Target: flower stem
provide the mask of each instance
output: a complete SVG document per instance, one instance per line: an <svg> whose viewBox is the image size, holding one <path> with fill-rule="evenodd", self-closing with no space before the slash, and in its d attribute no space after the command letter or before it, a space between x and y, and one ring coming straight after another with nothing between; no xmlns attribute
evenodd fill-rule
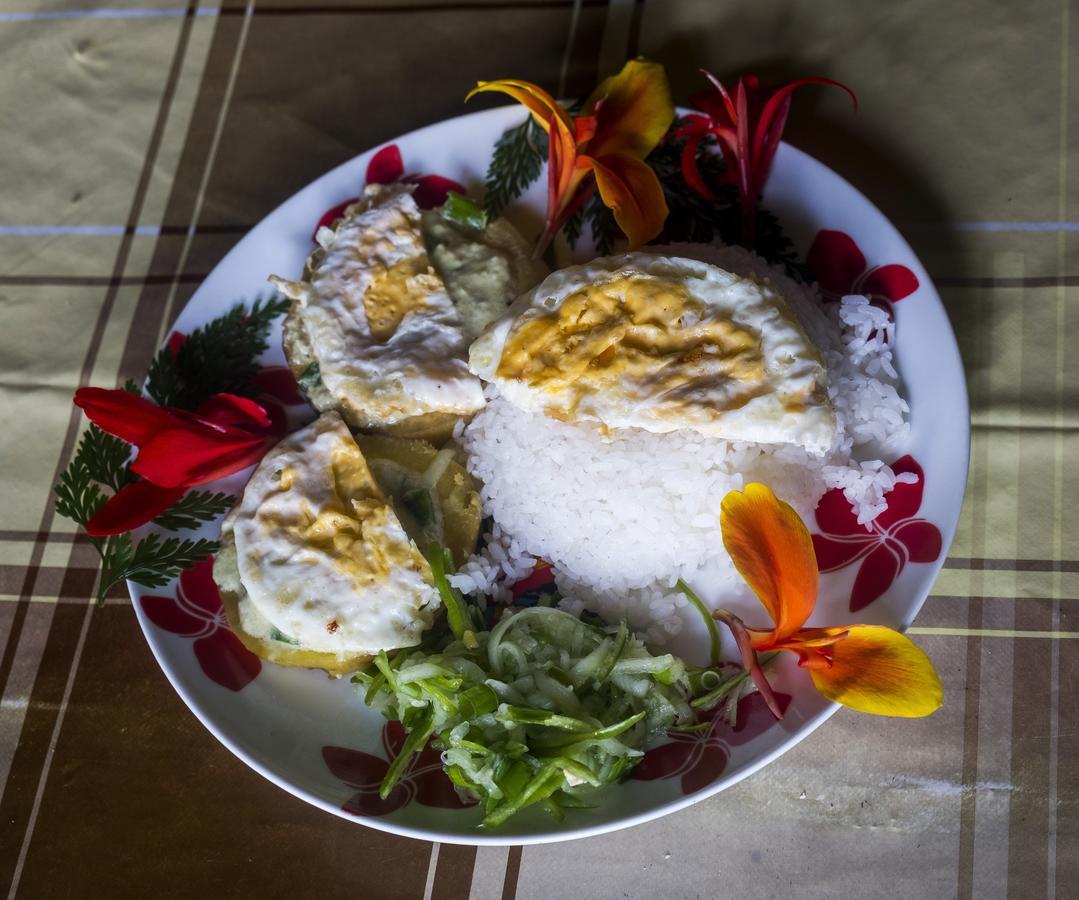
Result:
<svg viewBox="0 0 1079 900"><path fill-rule="evenodd" d="M770 710L777 719L783 719L783 714L771 686L762 670L748 632L740 618L724 609L717 609L712 614L715 619L727 625L735 639L745 666Z"/></svg>

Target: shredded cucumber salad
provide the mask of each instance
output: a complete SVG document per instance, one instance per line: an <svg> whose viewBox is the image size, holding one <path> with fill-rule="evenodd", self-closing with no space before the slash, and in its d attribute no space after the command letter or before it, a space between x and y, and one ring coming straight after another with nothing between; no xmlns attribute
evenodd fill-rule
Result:
<svg viewBox="0 0 1079 900"><path fill-rule="evenodd" d="M429 743L441 752L445 771L458 788L484 805L484 827L498 826L524 808L539 804L560 820L568 808L589 807L592 789L621 781L642 757L649 742L671 730L697 731L708 724L695 722L696 713L726 702L731 717L738 699L754 689L743 670L718 664L718 635L713 642L713 668L688 667L674 655L654 655L622 624L613 629L588 622L550 606L507 609L493 629L483 630L482 611L449 585L445 576L450 563L446 549L436 546L428 552L434 579L446 608L446 617L419 647L377 656L372 667L351 679L365 691L364 701L405 726L408 735L400 753L391 763L379 790L383 799L391 793L413 756Z"/></svg>

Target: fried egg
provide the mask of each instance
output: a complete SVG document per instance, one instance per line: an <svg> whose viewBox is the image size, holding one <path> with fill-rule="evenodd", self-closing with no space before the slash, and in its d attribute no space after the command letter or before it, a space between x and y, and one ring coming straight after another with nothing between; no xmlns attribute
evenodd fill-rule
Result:
<svg viewBox="0 0 1079 900"><path fill-rule="evenodd" d="M276 640L342 660L418 644L424 630L430 627L440 604L428 563L406 533L391 504L375 480L353 436L338 414L330 412L281 441L260 462L233 511L225 519L221 540L234 546L236 568L245 601L238 605L241 630L256 638Z"/></svg>
<svg viewBox="0 0 1079 900"><path fill-rule="evenodd" d="M496 386L503 397L520 408L567 421L591 421L607 428L637 427L658 434L688 428L710 437L749 442L797 444L812 452L826 452L836 437L836 417L827 395L826 373L820 355L779 293L766 281L750 280L697 260L631 252L558 271L518 299L503 318L488 328L470 348L469 365L473 373Z"/></svg>
<svg viewBox="0 0 1079 900"><path fill-rule="evenodd" d="M303 281L292 281L274 276L270 279L284 295L295 301L286 333L286 349L294 363L299 356L309 383L316 380L324 394L312 398L319 409L336 408L353 426L377 429L426 415L469 416L484 404L481 383L467 370L466 357L469 335L440 275L433 268L422 238L420 212L407 185L374 186L368 187L363 196L334 227L318 230L319 247L309 258Z"/></svg>

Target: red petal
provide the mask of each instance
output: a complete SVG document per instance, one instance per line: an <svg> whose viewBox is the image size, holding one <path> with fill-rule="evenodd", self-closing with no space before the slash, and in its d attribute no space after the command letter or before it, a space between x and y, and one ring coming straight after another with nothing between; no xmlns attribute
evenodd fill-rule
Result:
<svg viewBox="0 0 1079 900"><path fill-rule="evenodd" d="M819 572L826 573L845 567L863 556L881 540L876 532L859 537L854 537L844 540L838 540L817 534L812 535L812 539Z"/></svg>
<svg viewBox="0 0 1079 900"><path fill-rule="evenodd" d="M202 403L195 412L196 416L215 425L225 427L237 427L257 431L265 429L272 423L266 411L261 405L250 399L227 393L220 393L212 396Z"/></svg>
<svg viewBox="0 0 1079 900"><path fill-rule="evenodd" d="M672 777L683 772L690 760L698 751L700 740L676 740L648 749L643 758L631 772L634 779L647 781Z"/></svg>
<svg viewBox="0 0 1079 900"><path fill-rule="evenodd" d="M416 179L416 189L413 196L420 209L432 209L443 205L451 191L463 195L467 192L461 184L453 180L437 175L424 175Z"/></svg>
<svg viewBox="0 0 1079 900"><path fill-rule="evenodd" d="M217 479L241 470L258 461L265 451L266 441L260 438L238 439L232 436L208 431L174 428L160 434L142 448L132 468L145 479L166 487L193 486Z"/></svg>
<svg viewBox="0 0 1079 900"><path fill-rule="evenodd" d="M367 167L365 179L366 184L390 184L400 179L404 173L403 161L399 148L393 143L382 148L373 155Z"/></svg>
<svg viewBox="0 0 1079 900"><path fill-rule="evenodd" d="M821 230L816 236L807 255L807 265L823 289L834 294L842 295L850 293L856 280L866 268L866 259L850 236L843 232L831 230Z"/></svg>
<svg viewBox="0 0 1079 900"><path fill-rule="evenodd" d="M399 782L390 793L386 799L382 800L377 789L359 792L352 797L342 806L342 810L353 815L378 817L390 814L411 801L411 793L407 783Z"/></svg>
<svg viewBox="0 0 1079 900"><path fill-rule="evenodd" d="M240 691L250 683L261 671L261 663L259 658L246 648L228 628L218 627L213 633L205 637L197 638L194 643L194 652L205 675L219 685L233 691Z"/></svg>
<svg viewBox="0 0 1079 900"><path fill-rule="evenodd" d="M147 481L138 481L124 487L110 498L97 514L90 519L86 526L87 533L93 536L115 535L130 531L150 521L170 506L184 494L185 488L162 488Z"/></svg>
<svg viewBox="0 0 1079 900"><path fill-rule="evenodd" d="M252 386L256 388L258 392L270 395L285 405L300 405L306 402L300 393L296 380L291 370L286 366L273 366L261 368L251 380Z"/></svg>
<svg viewBox="0 0 1079 900"><path fill-rule="evenodd" d="M92 422L105 431L135 445L142 445L164 429L173 426L174 421L169 412L141 397L124 390L111 390L90 387L77 389L73 402L81 408Z"/></svg>
<svg viewBox="0 0 1079 900"><path fill-rule="evenodd" d="M361 198L355 197L347 200L335 206L328 210L321 216L311 237L312 242L316 242L316 236L319 229L323 227L331 228L334 222L343 217L346 209Z"/></svg>
<svg viewBox="0 0 1079 900"><path fill-rule="evenodd" d="M883 542L866 557L859 570L851 593L850 609L852 613L860 611L876 600L886 592L902 569L902 561L896 552L887 542Z"/></svg>
<svg viewBox="0 0 1079 900"><path fill-rule="evenodd" d="M358 788L377 789L385 776L389 764L381 758L365 752L337 746L323 746L322 751L323 759L330 770L337 778L349 785Z"/></svg>
<svg viewBox="0 0 1079 900"><path fill-rule="evenodd" d="M696 765L683 775L681 782L681 789L684 794L690 794L707 787L719 777L726 767L729 757L727 750L723 747L706 741L701 747L701 754Z"/></svg>
<svg viewBox="0 0 1079 900"><path fill-rule="evenodd" d="M549 563L543 560L537 560L533 570L523 578L512 584L510 593L516 598L529 591L551 584L554 580L553 571Z"/></svg>
<svg viewBox="0 0 1079 900"><path fill-rule="evenodd" d="M222 610L222 604L218 588L213 578L214 557L209 557L184 571L180 574L179 587L187 604L204 610L211 618Z"/></svg>
<svg viewBox="0 0 1079 900"><path fill-rule="evenodd" d="M895 474L914 473L918 480L912 484L899 482L886 496L888 506L875 520L876 524L883 529L887 529L900 520L915 517L922 503L924 488L924 474L921 467L912 456L906 455L890 465Z"/></svg>
<svg viewBox="0 0 1079 900"><path fill-rule="evenodd" d="M897 264L890 264L876 267L868 272L858 286L859 292L872 296L882 296L893 302L897 302L915 292L919 286L918 279L911 270L904 266Z"/></svg>
<svg viewBox="0 0 1079 900"><path fill-rule="evenodd" d="M170 335L166 343L166 348L172 360L175 361L180 349L186 340L186 335L177 331L173 331Z"/></svg>
<svg viewBox="0 0 1079 900"><path fill-rule="evenodd" d="M696 134L688 138L681 155L681 170L683 178L689 187L711 202L717 202L718 198L706 183L700 173L697 161L698 148L705 134Z"/></svg>
<svg viewBox="0 0 1079 900"><path fill-rule="evenodd" d="M438 755L434 765L419 767L408 776L414 786L418 802L426 806L454 809L459 809L473 805L462 800L441 765L440 755Z"/></svg>
<svg viewBox="0 0 1079 900"><path fill-rule="evenodd" d="M939 557L942 550L942 537L938 528L930 522L920 519L915 519L901 524L891 533L894 538L902 543L907 549L910 561L918 563L927 563L935 561Z"/></svg>
<svg viewBox="0 0 1079 900"><path fill-rule="evenodd" d="M815 516L818 527L825 535L842 536L866 536L868 533L864 525L859 524L856 516L851 505L844 495L842 489L836 488L828 491L821 497L815 512Z"/></svg>
<svg viewBox="0 0 1079 900"><path fill-rule="evenodd" d="M201 634L211 623L210 619L198 616L182 609L175 598L145 595L139 601L145 614L155 625L171 633L189 637Z"/></svg>

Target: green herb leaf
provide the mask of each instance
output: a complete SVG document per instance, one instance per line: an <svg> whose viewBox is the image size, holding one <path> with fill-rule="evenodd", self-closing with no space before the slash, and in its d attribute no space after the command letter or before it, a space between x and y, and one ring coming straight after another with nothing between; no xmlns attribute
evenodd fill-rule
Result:
<svg viewBox="0 0 1079 900"><path fill-rule="evenodd" d="M456 192L450 191L440 211L442 216L451 222L476 231L483 231L487 225L487 216L483 209L466 197Z"/></svg>
<svg viewBox="0 0 1079 900"><path fill-rule="evenodd" d="M320 383L321 377L320 367L318 362L311 362L305 368L297 380L298 386L301 392L309 399L312 390Z"/></svg>
<svg viewBox="0 0 1079 900"><path fill-rule="evenodd" d="M421 488L405 494L402 498L402 502L405 508L415 519L420 528L427 528L435 522L435 511L430 491L425 488Z"/></svg>
<svg viewBox="0 0 1079 900"><path fill-rule="evenodd" d="M235 502L236 498L229 494L204 491L189 491L174 504L153 520L156 525L165 529L174 531L195 529L204 523L214 520L228 511Z"/></svg>
<svg viewBox="0 0 1079 900"><path fill-rule="evenodd" d="M268 300L256 299L249 310L244 304L237 304L227 313L188 335L174 355L167 347L157 351L147 375L146 392L158 405L193 410L214 393L226 392L249 396L253 393L249 382L258 370L258 358L268 347L268 337L272 322L290 308L288 299L274 296Z"/></svg>
<svg viewBox="0 0 1079 900"><path fill-rule="evenodd" d="M98 592L98 604L103 605L108 590L114 585L124 580L131 580L145 587L156 588L165 586L184 570L216 553L219 548L217 541L164 538L156 534L150 534L135 545L129 535L124 534L91 541L102 557L102 569Z"/></svg>
<svg viewBox="0 0 1079 900"><path fill-rule="evenodd" d="M507 130L496 143L485 181L486 188L485 205L487 215L493 219L518 197L538 178L548 155L548 140L546 132L530 116L518 126Z"/></svg>
<svg viewBox="0 0 1079 900"><path fill-rule="evenodd" d="M271 626L270 635L270 639L279 642L291 645L299 645L299 641L289 636L282 632L274 626Z"/></svg>

